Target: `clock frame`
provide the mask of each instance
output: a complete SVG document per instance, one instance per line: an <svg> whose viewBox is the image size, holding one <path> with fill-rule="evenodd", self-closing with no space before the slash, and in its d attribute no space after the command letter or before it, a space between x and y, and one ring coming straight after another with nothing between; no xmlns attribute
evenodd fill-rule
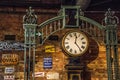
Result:
<svg viewBox="0 0 120 80"><path fill-rule="evenodd" d="M73 57L81 56L83 54L87 51L89 43L87 35L86 35L82 32L77 30L73 30L68 32L63 36L62 41L62 45L61 43L62 47L63 51L64 49L65 54L66 54Z"/></svg>

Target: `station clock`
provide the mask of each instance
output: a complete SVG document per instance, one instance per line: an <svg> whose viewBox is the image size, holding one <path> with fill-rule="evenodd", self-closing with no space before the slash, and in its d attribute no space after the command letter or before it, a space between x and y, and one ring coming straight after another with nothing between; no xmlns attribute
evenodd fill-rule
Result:
<svg viewBox="0 0 120 80"><path fill-rule="evenodd" d="M81 31L73 30L68 32L63 36L62 43L62 48L67 55L75 57L78 56L80 56L86 52L88 48L89 43L88 40L87 36L82 32Z"/></svg>

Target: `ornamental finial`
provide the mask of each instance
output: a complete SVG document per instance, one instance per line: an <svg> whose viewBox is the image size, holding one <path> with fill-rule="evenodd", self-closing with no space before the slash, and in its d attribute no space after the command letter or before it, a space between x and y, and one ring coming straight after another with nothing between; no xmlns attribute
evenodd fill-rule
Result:
<svg viewBox="0 0 120 80"><path fill-rule="evenodd" d="M37 16L35 14L33 9L31 8L33 7L29 7L29 9L25 11L27 12L26 15L23 16L23 23L26 24L37 24Z"/></svg>
<svg viewBox="0 0 120 80"><path fill-rule="evenodd" d="M115 11L111 11L110 7L107 12L106 10L105 17L105 24L108 25L115 25L119 23L119 20L117 16L115 16Z"/></svg>

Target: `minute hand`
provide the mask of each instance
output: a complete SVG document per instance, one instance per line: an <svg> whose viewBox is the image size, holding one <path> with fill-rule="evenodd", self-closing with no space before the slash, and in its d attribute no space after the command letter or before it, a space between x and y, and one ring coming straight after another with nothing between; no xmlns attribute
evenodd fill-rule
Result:
<svg viewBox="0 0 120 80"><path fill-rule="evenodd" d="M76 35L75 37L75 43L77 47L78 47L81 52L82 50L81 49L77 43L78 42L76 42L78 37Z"/></svg>

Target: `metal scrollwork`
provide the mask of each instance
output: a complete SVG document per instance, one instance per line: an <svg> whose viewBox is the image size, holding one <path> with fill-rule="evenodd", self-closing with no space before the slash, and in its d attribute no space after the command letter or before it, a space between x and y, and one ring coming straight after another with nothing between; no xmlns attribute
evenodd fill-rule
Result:
<svg viewBox="0 0 120 80"><path fill-rule="evenodd" d="M105 24L108 25L115 25L119 23L119 21L118 17L114 15L116 13L113 11L111 11L110 7L107 12L105 14Z"/></svg>
<svg viewBox="0 0 120 80"><path fill-rule="evenodd" d="M23 23L26 24L37 24L37 17L34 12L34 10L32 10L32 7L29 7L29 9L25 11L28 13L23 17Z"/></svg>

